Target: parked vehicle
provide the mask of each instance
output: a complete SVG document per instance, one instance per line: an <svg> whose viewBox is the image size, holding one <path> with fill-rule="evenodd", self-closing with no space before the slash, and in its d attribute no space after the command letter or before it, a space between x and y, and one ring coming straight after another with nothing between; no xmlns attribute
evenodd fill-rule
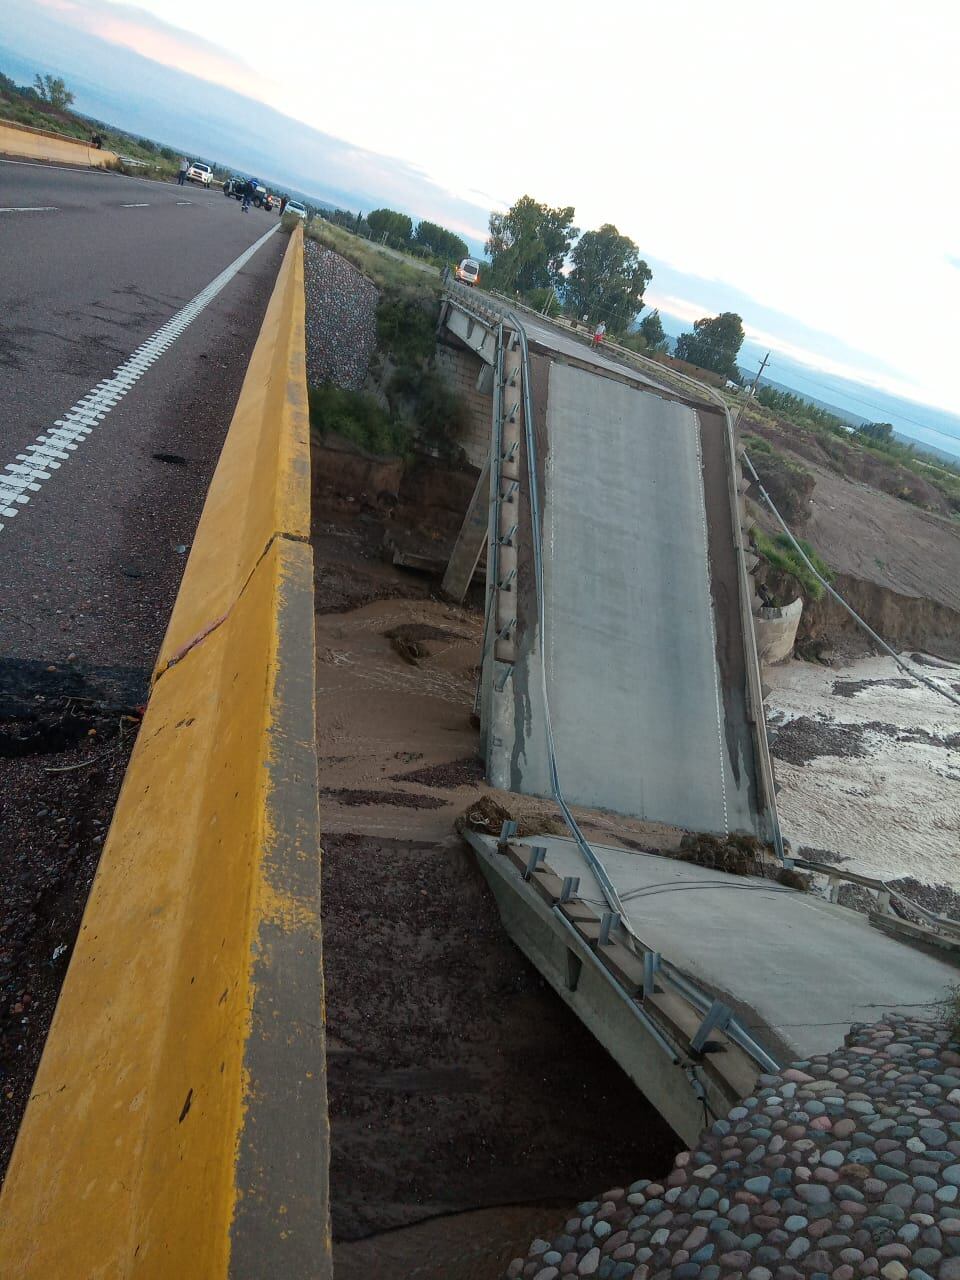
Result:
<svg viewBox="0 0 960 1280"><path fill-rule="evenodd" d="M212 171L211 167L201 162L193 162L188 169L186 175L186 180L199 183L205 186L209 186L212 179Z"/></svg>
<svg viewBox="0 0 960 1280"><path fill-rule="evenodd" d="M305 221L307 218L307 210L303 204L294 200L289 200L286 205L284 213L292 213L299 217Z"/></svg>
<svg viewBox="0 0 960 1280"><path fill-rule="evenodd" d="M460 263L455 271L455 279L459 282L467 285L474 286L479 283L480 271L479 263L475 259L465 258Z"/></svg>
<svg viewBox="0 0 960 1280"><path fill-rule="evenodd" d="M224 195L239 200L243 199L244 192L249 180L253 185L253 193L250 198L255 206L264 208L269 211L274 207L275 199L257 179L247 179L235 174L222 184Z"/></svg>

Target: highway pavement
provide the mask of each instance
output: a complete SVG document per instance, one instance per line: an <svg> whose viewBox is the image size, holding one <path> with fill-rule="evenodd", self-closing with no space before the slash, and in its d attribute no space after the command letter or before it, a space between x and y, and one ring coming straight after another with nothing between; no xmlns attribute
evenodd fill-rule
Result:
<svg viewBox="0 0 960 1280"><path fill-rule="evenodd" d="M566 359L591 368L599 372L629 377L631 381L657 389L669 389L666 383L640 373L636 368L602 352L604 348L594 348L570 335L568 331L552 324L545 318L539 320L521 311L519 315L531 346L555 353Z"/></svg>
<svg viewBox="0 0 960 1280"><path fill-rule="evenodd" d="M26 163L0 162L0 524L3 590L0 596L0 673L59 664L127 672L130 687L144 684L166 624L206 492L286 243L276 216L254 208L245 213L220 191Z"/></svg>

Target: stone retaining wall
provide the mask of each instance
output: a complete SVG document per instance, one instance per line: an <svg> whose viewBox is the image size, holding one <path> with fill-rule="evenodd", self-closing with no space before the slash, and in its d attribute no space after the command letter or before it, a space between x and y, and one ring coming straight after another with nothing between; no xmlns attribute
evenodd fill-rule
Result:
<svg viewBox="0 0 960 1280"><path fill-rule="evenodd" d="M479 377L488 366L471 351L438 342L435 359L437 371L460 399L466 411L466 427L458 440L471 464L479 467L483 466L490 448L492 409L492 394L479 391L476 385Z"/></svg>

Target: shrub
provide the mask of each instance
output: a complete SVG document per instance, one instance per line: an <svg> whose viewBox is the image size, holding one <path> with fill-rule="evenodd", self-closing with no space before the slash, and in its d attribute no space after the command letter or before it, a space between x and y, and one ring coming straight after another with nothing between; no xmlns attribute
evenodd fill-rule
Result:
<svg viewBox="0 0 960 1280"><path fill-rule="evenodd" d="M771 444L763 438L750 434L743 434L742 441L752 461L754 456L760 453L769 454L773 453L773 448Z"/></svg>
<svg viewBox="0 0 960 1280"><path fill-rule="evenodd" d="M785 534L779 533L771 537L758 527L754 527L751 537L756 552L774 568L793 577L804 594L812 600L820 600L824 593L824 586L810 571ZM799 544L816 569L827 582L832 581L833 573L808 542L798 538Z"/></svg>
<svg viewBox="0 0 960 1280"><path fill-rule="evenodd" d="M764 488L783 517L788 524L804 523L809 517L809 501L815 486L814 475L800 464L782 455L767 444L766 449L748 450L752 464Z"/></svg>
<svg viewBox="0 0 960 1280"><path fill-rule="evenodd" d="M312 427L322 435L331 431L373 453L381 455L405 455L410 452L411 440L408 425L387 413L374 397L364 393L345 390L330 384L309 389L310 422Z"/></svg>
<svg viewBox="0 0 960 1280"><path fill-rule="evenodd" d="M431 291L408 287L383 292L377 307L377 339L379 348L390 356L399 365L414 365L430 358L435 350L437 307L436 300Z"/></svg>

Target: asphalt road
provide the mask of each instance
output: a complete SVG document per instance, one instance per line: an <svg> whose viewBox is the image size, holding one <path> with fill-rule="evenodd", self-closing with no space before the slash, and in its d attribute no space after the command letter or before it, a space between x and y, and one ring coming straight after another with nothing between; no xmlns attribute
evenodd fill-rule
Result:
<svg viewBox="0 0 960 1280"><path fill-rule="evenodd" d="M28 501L0 500L0 545L4 582L0 605L0 674L12 664L71 664L133 672L134 682L149 670L163 634L209 482L286 244L284 235L272 234L183 331L153 345L154 362L129 365L122 398L112 395L86 420L78 404L279 221L277 217L255 208L246 213L220 191L151 182L104 173L4 162L0 166L0 476L21 478L44 457L24 450L61 420L78 427L73 449L48 434L60 465L20 494Z"/></svg>
<svg viewBox="0 0 960 1280"><path fill-rule="evenodd" d="M595 349L571 336L569 332L551 324L547 319L536 320L523 311L518 314L531 345L552 352L601 372L629 376L632 381L658 389L670 389L665 382L660 382L639 372L635 367L602 353L602 348Z"/></svg>

